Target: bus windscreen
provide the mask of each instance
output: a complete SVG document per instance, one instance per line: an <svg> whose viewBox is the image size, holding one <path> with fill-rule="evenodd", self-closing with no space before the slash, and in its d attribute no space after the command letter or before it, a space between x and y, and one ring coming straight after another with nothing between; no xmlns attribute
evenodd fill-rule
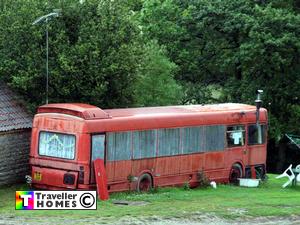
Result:
<svg viewBox="0 0 300 225"><path fill-rule="evenodd" d="M70 159L74 159L75 157L75 135L57 133L51 132L41 131L39 137L39 155L43 156L47 156L59 158Z"/></svg>

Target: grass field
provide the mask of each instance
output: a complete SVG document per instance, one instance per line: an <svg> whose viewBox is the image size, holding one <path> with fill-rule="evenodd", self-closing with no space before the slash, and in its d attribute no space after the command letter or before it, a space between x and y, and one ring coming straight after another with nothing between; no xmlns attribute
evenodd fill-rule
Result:
<svg viewBox="0 0 300 225"><path fill-rule="evenodd" d="M257 188L246 188L228 185L219 185L217 189L207 188L186 189L182 188L162 188L149 193L142 194L134 193L116 193L111 195L109 201L104 202L98 201L98 210L90 210L86 211L80 210L73 210L65 211L59 210L21 211L15 211L15 190L21 190L28 189L23 185L0 189L0 215L13 218L14 217L28 219L37 218L46 220L50 218L63 217L64 219L101 218L103 221L110 222L116 221L125 216L134 217L146 217L157 216L163 218L171 218L169 217L181 218L188 217L196 213L207 213L215 215L222 218L230 219L234 219L238 217L277 216L285 216L300 215L300 186L294 187L289 187L284 189L280 186L285 182L285 179L276 180L274 175L269 175L268 181L262 184ZM148 204L138 206L134 205L123 206L112 204L115 200L138 201L144 201Z"/></svg>

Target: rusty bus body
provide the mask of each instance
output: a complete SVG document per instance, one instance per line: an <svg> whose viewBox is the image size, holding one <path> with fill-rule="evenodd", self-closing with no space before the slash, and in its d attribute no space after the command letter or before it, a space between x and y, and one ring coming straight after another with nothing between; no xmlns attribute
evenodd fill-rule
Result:
<svg viewBox="0 0 300 225"><path fill-rule="evenodd" d="M199 174L203 174L210 180L227 183L241 177L251 177L264 176L266 159L266 139L267 111L261 107L260 111L259 126L256 122L256 107L250 105L229 103L223 104L134 108L103 110L90 104L50 104L39 107L33 123L30 159L34 187L44 189L95 189L95 178L93 170L93 160L99 158L104 160L107 177L107 187L109 192L132 190L147 190L152 187L181 185L187 183L191 186L199 185Z"/></svg>

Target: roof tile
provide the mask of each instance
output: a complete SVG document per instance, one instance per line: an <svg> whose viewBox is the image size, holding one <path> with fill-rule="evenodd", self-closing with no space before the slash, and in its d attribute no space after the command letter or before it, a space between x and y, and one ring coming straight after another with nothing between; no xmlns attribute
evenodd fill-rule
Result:
<svg viewBox="0 0 300 225"><path fill-rule="evenodd" d="M12 92L4 83L0 82L0 132L3 132L18 129L31 128L32 126L32 116L19 104L17 99L17 95Z"/></svg>

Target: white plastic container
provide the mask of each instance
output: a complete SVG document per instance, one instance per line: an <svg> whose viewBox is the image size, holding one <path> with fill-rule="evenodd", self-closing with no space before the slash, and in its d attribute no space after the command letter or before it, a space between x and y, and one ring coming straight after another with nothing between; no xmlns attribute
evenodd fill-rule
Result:
<svg viewBox="0 0 300 225"><path fill-rule="evenodd" d="M259 185L259 183L260 179L256 179L244 178L239 178L239 185L245 187L258 187Z"/></svg>

